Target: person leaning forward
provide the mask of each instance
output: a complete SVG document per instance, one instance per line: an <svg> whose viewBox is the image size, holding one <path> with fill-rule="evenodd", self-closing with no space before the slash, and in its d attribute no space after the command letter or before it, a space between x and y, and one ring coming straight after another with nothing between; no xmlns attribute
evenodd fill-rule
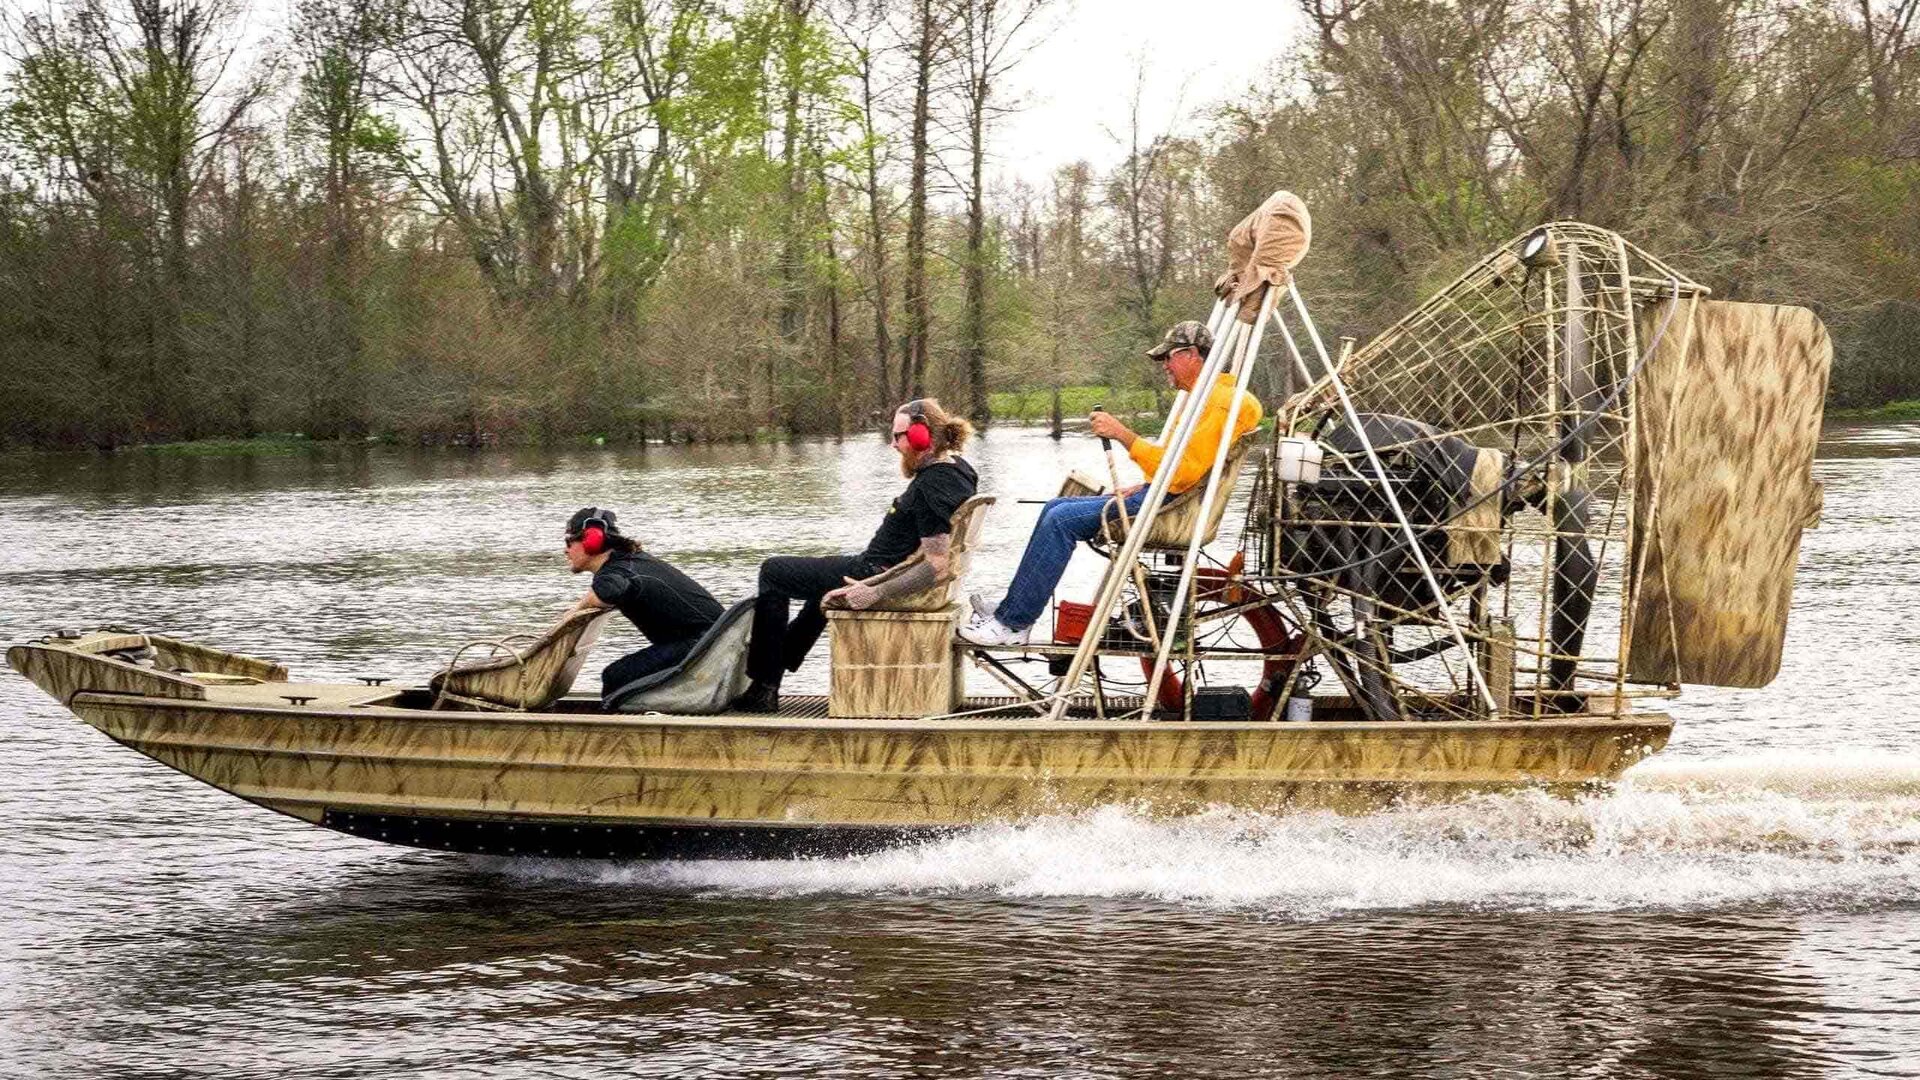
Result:
<svg viewBox="0 0 1920 1080"><path fill-rule="evenodd" d="M615 512L587 506L570 516L565 528L566 555L572 573L592 573L591 588L572 610L616 608L648 639L648 646L615 660L602 671L602 699L641 677L672 667L687 656L704 633L722 616L723 608L708 591L672 565L641 550L639 543L618 532Z"/></svg>
<svg viewBox="0 0 1920 1080"><path fill-rule="evenodd" d="M976 492L978 477L972 465L958 455L973 432L968 421L948 415L934 397L904 403L893 416L890 437L909 485L890 506L865 551L858 555L818 557L776 556L761 563L747 670L752 684L733 704L736 711L777 712L779 687L786 672L796 671L826 626L822 603L864 610L892 597L911 594L936 585L948 567L952 514ZM900 576L871 584L868 580L921 551L926 559ZM790 603L800 602L799 613L789 621Z"/></svg>
<svg viewBox="0 0 1920 1080"><path fill-rule="evenodd" d="M974 618L958 632L962 641L985 646L1023 644L1066 569L1077 544L1095 537L1116 499L1124 499L1129 515L1137 512L1146 495L1146 484L1137 484L1111 495L1071 496L1051 499L1043 509L1006 596L996 603L978 595L973 598ZM1090 417L1091 434L1120 442L1151 482L1165 468L1172 468L1168 495L1180 494L1205 480L1212 467L1236 393L1245 395L1231 437L1236 440L1259 425L1263 410L1255 397L1238 390L1231 374L1222 371L1216 377L1186 448L1176 461L1168 463L1163 445L1140 436L1110 414L1096 410ZM1175 389L1192 392L1214 341L1211 332L1199 321L1185 321L1175 325L1147 355L1162 366ZM1195 404L1190 393L1185 409Z"/></svg>

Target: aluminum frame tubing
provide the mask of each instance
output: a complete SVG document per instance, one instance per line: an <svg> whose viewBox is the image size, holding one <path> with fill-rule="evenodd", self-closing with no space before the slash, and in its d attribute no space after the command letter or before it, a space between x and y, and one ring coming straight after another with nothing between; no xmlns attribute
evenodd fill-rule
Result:
<svg viewBox="0 0 1920 1080"><path fill-rule="evenodd" d="M1161 469L1148 485L1147 495L1134 519L1135 525L1103 574L1101 588L1089 620L1089 627L1104 627L1128 574L1127 568L1137 559L1170 485L1173 469ZM1051 719L1062 719L1074 687L1078 685L1099 645L1100 634L1088 633L1077 651L1068 672L1061 679ZM1244 335L1238 330L1245 325L1234 319L1227 326L1232 335L1224 341L1216 334L1216 347L1210 351L1190 398L1210 392L1215 379ZM1181 413L1170 438L1164 445L1163 460L1177 461L1189 443L1201 409L1188 409ZM1227 306L1222 301L1215 306L1223 310Z"/></svg>
<svg viewBox="0 0 1920 1080"><path fill-rule="evenodd" d="M1232 436L1246 396L1247 377L1256 362L1265 327L1277 299L1277 291L1269 285L1263 287L1260 309L1250 329L1244 332L1245 344L1235 359L1232 374L1237 390L1233 397L1220 441L1208 474L1198 514L1198 523L1190 540L1175 593L1170 603L1166 632L1162 634L1145 698L1148 707L1159 699L1157 695L1170 660L1175 628L1190 595L1207 524L1224 482L1224 464L1234 440Z"/></svg>

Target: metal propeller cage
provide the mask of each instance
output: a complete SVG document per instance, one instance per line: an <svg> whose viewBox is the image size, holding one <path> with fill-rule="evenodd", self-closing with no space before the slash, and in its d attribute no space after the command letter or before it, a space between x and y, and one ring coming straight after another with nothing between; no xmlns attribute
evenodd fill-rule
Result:
<svg viewBox="0 0 1920 1080"><path fill-rule="evenodd" d="M1373 721L1620 715L1635 697L1672 696L1677 686L1629 680L1625 662L1648 545L1633 543L1639 501L1659 502L1646 462L1658 459L1667 433L1641 430L1638 375L1657 349L1686 353L1698 304L1710 291L1608 229L1556 221L1508 241L1366 345L1330 354L1293 280L1256 294L1260 315L1249 325L1223 300L1209 323L1228 344L1201 376L1203 395L1219 372L1234 371L1242 386L1259 358L1288 366L1286 382L1302 387L1272 411L1274 453L1255 455L1233 501L1246 500L1239 546L1231 561L1201 556L1198 538L1170 572L1179 580L1139 708L1160 702L1163 673L1174 668L1186 692L1185 716L1207 660L1264 660L1264 719L1275 717L1303 678L1346 693L1346 715ZM1097 620L1128 609L1148 556L1132 542L1113 553L1093 609ZM1057 719L1098 673L1095 656L1112 653L1095 629L1045 697ZM1313 438L1324 453L1317 482L1295 483L1275 475L1280 439ZM1274 613L1256 645L1232 639L1232 623L1265 608ZM1170 454L1184 448L1192 426L1177 406L1163 438ZM1133 526L1143 532L1154 524L1165 484L1157 477ZM1222 447L1204 489L1208 507L1224 485Z"/></svg>

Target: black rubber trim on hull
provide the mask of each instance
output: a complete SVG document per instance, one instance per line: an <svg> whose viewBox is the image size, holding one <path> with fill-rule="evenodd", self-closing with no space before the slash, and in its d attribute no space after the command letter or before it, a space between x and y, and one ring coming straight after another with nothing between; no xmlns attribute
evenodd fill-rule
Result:
<svg viewBox="0 0 1920 1080"><path fill-rule="evenodd" d="M956 830L945 826L899 827L860 826L614 825L456 819L361 813L328 809L320 824L347 834L399 845L472 854L561 858L648 860L671 859L780 859L836 857L866 853L948 835Z"/></svg>

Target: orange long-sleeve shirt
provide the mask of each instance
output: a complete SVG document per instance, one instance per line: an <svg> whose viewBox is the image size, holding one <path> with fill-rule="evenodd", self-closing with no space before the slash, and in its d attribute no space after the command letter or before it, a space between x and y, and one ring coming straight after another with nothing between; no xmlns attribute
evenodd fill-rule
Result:
<svg viewBox="0 0 1920 1080"><path fill-rule="evenodd" d="M1196 428L1175 468L1169 493L1174 494L1184 491L1203 480L1212 466L1236 391L1235 381L1230 373L1221 372L1217 378L1207 398ZM1129 456L1146 474L1150 482L1155 477L1164 459L1165 447L1151 440L1139 436L1129 449ZM1236 440L1259 425L1263 416L1262 406L1251 393L1243 393L1244 400L1235 421L1234 436ZM1182 411L1192 406L1193 400L1190 396L1182 406ZM1178 427L1178 413L1175 422L1167 427L1170 432Z"/></svg>

